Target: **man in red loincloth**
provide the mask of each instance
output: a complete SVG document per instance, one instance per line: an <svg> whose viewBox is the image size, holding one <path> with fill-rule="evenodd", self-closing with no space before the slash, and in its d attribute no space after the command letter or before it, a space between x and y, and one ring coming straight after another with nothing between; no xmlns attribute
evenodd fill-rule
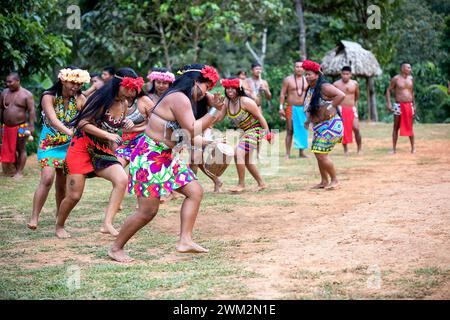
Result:
<svg viewBox="0 0 450 320"><path fill-rule="evenodd" d="M415 107L413 85L413 78L411 75L411 65L407 62L402 62L400 66L401 72L399 75L394 76L391 80L390 84L386 91L387 107L394 115L394 121L392 137L393 139L393 148L391 153L395 155L398 136L398 132L400 129L400 136L409 136L411 147L411 153L415 153L413 123L413 118L416 111ZM394 90L395 100L394 104L391 103L391 91Z"/></svg>
<svg viewBox="0 0 450 320"><path fill-rule="evenodd" d="M350 66L344 66L341 71L341 79L332 84L346 94L345 98L339 108L344 126L344 135L342 143L344 148L344 153L348 155L348 144L353 142L353 133L354 131L358 154L361 152L362 142L359 126L358 108L357 106L360 94L359 89L359 85L357 81L351 79L352 75L351 68Z"/></svg>

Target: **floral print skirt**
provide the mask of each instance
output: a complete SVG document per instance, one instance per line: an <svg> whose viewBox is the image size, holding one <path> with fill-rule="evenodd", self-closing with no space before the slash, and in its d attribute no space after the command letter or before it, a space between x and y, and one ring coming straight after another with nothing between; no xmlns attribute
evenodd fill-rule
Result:
<svg viewBox="0 0 450 320"><path fill-rule="evenodd" d="M138 197L154 197L158 198L171 193L175 190L186 185L197 178L191 169L181 160L173 157L172 149L162 142L154 140L144 134L139 140L130 157L128 192L134 194Z"/></svg>

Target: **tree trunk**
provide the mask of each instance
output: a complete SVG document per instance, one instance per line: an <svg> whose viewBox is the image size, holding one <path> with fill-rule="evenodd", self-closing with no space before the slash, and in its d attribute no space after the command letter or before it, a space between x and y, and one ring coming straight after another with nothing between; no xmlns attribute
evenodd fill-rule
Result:
<svg viewBox="0 0 450 320"><path fill-rule="evenodd" d="M193 45L194 47L194 63L198 63L199 54L200 50L199 46L200 40L200 28L198 25L195 30L194 41Z"/></svg>
<svg viewBox="0 0 450 320"><path fill-rule="evenodd" d="M300 57L303 61L307 58L306 47L306 34L304 21L303 0L295 0L296 11L297 19L298 17L299 33L299 41Z"/></svg>
<svg viewBox="0 0 450 320"><path fill-rule="evenodd" d="M267 27L264 27L262 39L262 45L260 61L261 64L264 68L264 62L266 53L267 45L267 33L268 31Z"/></svg>
<svg viewBox="0 0 450 320"><path fill-rule="evenodd" d="M164 55L166 63L166 67L170 70L172 66L169 53L169 50L165 35L165 30L160 20L158 23L159 34L160 32L161 38L161 43L163 47L164 51Z"/></svg>
<svg viewBox="0 0 450 320"><path fill-rule="evenodd" d="M250 52L253 57L257 62L261 64L262 67L264 67L264 61L266 53L267 47L267 34L268 30L266 26L263 31L262 37L261 54L262 55L258 55L255 51L251 46L251 45L247 40L246 43L245 42L247 48Z"/></svg>
<svg viewBox="0 0 450 320"><path fill-rule="evenodd" d="M367 79L366 77L367 95L367 100L369 115L369 120L372 121L378 121L378 114L376 105L376 101L375 88L373 77L368 77Z"/></svg>

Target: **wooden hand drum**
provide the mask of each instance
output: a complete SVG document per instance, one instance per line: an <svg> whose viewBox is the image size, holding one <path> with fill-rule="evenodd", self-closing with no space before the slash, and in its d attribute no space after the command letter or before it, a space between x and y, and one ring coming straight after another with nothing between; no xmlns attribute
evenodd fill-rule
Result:
<svg viewBox="0 0 450 320"><path fill-rule="evenodd" d="M230 163L234 156L234 149L230 145L223 143L219 143L213 148L209 148L209 153L204 164L205 171L212 175L217 177L221 176L226 169Z"/></svg>

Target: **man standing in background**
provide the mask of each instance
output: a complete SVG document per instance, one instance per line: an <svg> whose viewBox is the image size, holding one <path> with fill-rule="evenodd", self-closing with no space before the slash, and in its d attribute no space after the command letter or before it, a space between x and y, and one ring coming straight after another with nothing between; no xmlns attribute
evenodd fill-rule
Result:
<svg viewBox="0 0 450 320"><path fill-rule="evenodd" d="M413 85L413 78L411 74L411 65L407 62L402 62L400 66L401 73L393 77L386 91L387 107L394 115L394 121L392 137L393 141L393 148L391 153L395 155L398 136L398 132L400 129L400 136L409 136L411 147L411 153L415 153L413 123L413 118L416 111L415 107ZM391 91L394 90L395 101L394 105L391 102Z"/></svg>
<svg viewBox="0 0 450 320"><path fill-rule="evenodd" d="M353 132L354 132L357 145L357 153L361 153L362 141L359 127L358 106L357 108L360 93L359 90L359 85L357 81L351 79L352 75L350 66L344 66L341 71L341 79L340 79L332 84L346 94L345 98L339 107L344 127L344 136L342 142L345 154L348 155L348 144L353 142Z"/></svg>
<svg viewBox="0 0 450 320"><path fill-rule="evenodd" d="M287 77L283 80L280 96L280 102L279 111L280 115L286 119L286 136L285 140L286 148L286 158L289 160L293 137L294 139L294 148L299 149L299 156L302 158L307 158L305 151L308 147L308 129L304 128L304 123L306 120L306 114L304 110L304 102L305 94L308 84L303 74L304 72L301 60L297 60L294 65L294 74ZM284 107L285 99L287 100L286 109Z"/></svg>
<svg viewBox="0 0 450 320"><path fill-rule="evenodd" d="M26 142L29 136L31 136L34 130L34 124L36 119L35 112L35 107L32 93L21 87L19 73L13 72L7 76L6 80L7 88L0 95L0 124L3 128L3 132L0 131L2 142L2 146L0 158L2 163L3 173L5 174L10 171L7 164L14 164L13 178L18 179L22 178L27 158L26 147Z"/></svg>

